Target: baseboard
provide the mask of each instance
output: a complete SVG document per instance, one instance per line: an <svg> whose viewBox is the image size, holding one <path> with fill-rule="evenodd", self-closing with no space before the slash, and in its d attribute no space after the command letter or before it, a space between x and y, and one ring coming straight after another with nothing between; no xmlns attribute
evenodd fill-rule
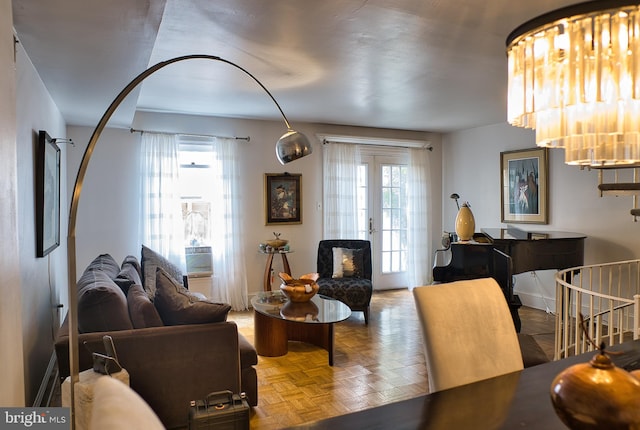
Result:
<svg viewBox="0 0 640 430"><path fill-rule="evenodd" d="M556 306L556 302L555 298L544 297L538 294L532 294L525 292L518 291L514 291L520 298L523 305L532 308L550 312L555 313Z"/></svg>
<svg viewBox="0 0 640 430"><path fill-rule="evenodd" d="M59 374L56 355L54 350L51 356L50 360L37 394L32 406L35 407L49 407L51 404L51 400L55 392Z"/></svg>

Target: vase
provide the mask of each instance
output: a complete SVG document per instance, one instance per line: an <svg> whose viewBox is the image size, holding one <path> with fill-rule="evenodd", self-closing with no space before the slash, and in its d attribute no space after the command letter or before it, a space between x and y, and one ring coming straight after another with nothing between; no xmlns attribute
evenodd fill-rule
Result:
<svg viewBox="0 0 640 430"><path fill-rule="evenodd" d="M572 430L627 429L633 429L640 428L640 381L634 375L614 365L605 353L601 351L588 363L580 363L569 367L557 375L553 381L550 390L551 400L555 411L559 418Z"/></svg>
<svg viewBox="0 0 640 430"><path fill-rule="evenodd" d="M469 241L473 237L475 230L475 222L473 214L470 208L468 203L463 203L458 212L455 222L455 230L459 241Z"/></svg>

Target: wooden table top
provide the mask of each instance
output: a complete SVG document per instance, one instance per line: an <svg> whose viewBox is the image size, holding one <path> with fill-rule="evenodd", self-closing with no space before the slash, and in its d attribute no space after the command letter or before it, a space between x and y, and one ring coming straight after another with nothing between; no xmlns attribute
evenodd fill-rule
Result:
<svg viewBox="0 0 640 430"><path fill-rule="evenodd" d="M356 428L405 430L422 429L450 430L479 429L516 429L520 428L552 430L556 429L567 430L565 426L556 415L550 397L551 384L556 375L573 364L589 361L597 352L591 352L581 355L528 368L521 371L395 403L294 427L292 429L310 429L351 430ZM640 340L630 342L611 348L612 351L623 351L624 354L611 357L616 365L627 370L634 370L640 368Z"/></svg>

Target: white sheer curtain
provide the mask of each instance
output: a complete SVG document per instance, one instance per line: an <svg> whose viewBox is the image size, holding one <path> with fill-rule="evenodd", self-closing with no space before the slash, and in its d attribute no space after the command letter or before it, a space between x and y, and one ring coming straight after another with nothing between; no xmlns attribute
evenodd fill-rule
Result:
<svg viewBox="0 0 640 430"><path fill-rule="evenodd" d="M358 234L357 217L357 188L358 168L360 164L360 155L359 146L351 144L330 143L323 146L323 173L324 239L356 239Z"/></svg>
<svg viewBox="0 0 640 430"><path fill-rule="evenodd" d="M407 279L409 288L428 284L431 278L431 265L430 261L431 249L431 241L428 227L431 214L431 188L429 177L430 167L428 151L424 149L409 148L409 159L407 185L408 202L407 213L408 236L407 247Z"/></svg>
<svg viewBox="0 0 640 430"><path fill-rule="evenodd" d="M239 189L240 171L237 161L240 157L236 154L238 146L234 139L220 138L213 138L213 147L216 163L213 172L211 188L213 191L212 200L211 227L214 277L216 281L212 299L230 304L234 310L238 311L248 309L247 284L244 248L243 244L241 198L242 194Z"/></svg>
<svg viewBox="0 0 640 430"><path fill-rule="evenodd" d="M141 242L184 270L185 266L184 245L184 230L181 209L181 197L179 180L178 144L174 135L146 132L142 134L141 151L142 200L140 222Z"/></svg>

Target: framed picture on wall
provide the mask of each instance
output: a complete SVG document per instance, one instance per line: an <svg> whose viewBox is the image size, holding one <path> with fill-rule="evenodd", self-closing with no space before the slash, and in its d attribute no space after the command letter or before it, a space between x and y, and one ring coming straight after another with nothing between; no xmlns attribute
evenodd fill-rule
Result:
<svg viewBox="0 0 640 430"><path fill-rule="evenodd" d="M534 148L523 150L501 152L501 214L502 222L509 223L525 223L548 224L548 148Z"/></svg>
<svg viewBox="0 0 640 430"><path fill-rule="evenodd" d="M36 154L35 190L36 202L36 238L37 248L36 253L37 257L44 257L60 245L60 164L61 160L60 149L45 131L39 130Z"/></svg>
<svg viewBox="0 0 640 430"><path fill-rule="evenodd" d="M264 179L265 225L283 224L302 224L302 211L301 174L293 174L284 172L283 174L266 173Z"/></svg>

